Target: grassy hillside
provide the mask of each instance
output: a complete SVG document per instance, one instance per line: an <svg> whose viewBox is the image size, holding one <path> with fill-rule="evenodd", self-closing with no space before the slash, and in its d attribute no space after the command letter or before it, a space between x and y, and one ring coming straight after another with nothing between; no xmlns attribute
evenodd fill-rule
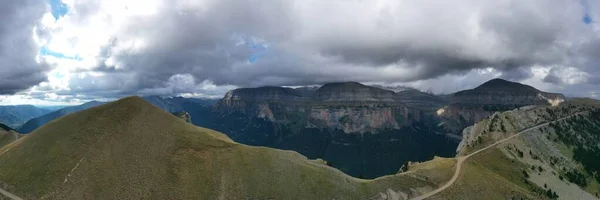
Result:
<svg viewBox="0 0 600 200"><path fill-rule="evenodd" d="M238 199L381 199L394 196L408 197L427 192L445 183L453 171L453 159L439 159L409 167L409 171L401 174L382 177L374 180L363 180L350 177L318 160L308 160L298 153L261 147L252 147L236 143L223 134L208 129L196 127L156 107L137 97L132 97L72 114L51 122L20 139L0 149L0 186L26 199Z"/></svg>
<svg viewBox="0 0 600 200"><path fill-rule="evenodd" d="M18 133L17 133L13 131L6 131L0 130L0 148L13 142L17 140L19 137Z"/></svg>
<svg viewBox="0 0 600 200"><path fill-rule="evenodd" d="M464 165L459 178L453 186L433 198L436 199L597 199L600 188L600 184L598 176L600 155L598 145L600 141L600 102L588 99L576 99L563 103L558 106L543 106L523 108L495 114L464 131L464 140L461 146L459 156L464 156L524 130L529 130L519 136L507 141L470 158Z"/></svg>

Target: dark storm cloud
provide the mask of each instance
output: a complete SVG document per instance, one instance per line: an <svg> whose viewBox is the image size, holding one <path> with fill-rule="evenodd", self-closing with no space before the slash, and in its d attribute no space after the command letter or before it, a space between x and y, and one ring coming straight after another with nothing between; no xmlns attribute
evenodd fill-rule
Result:
<svg viewBox="0 0 600 200"><path fill-rule="evenodd" d="M26 89L48 79L45 74L49 69L49 65L37 63L35 59L39 49L33 40L32 34L35 26L38 26L41 17L46 10L44 1L40 0L3 0L0 4L0 19L2 19L2 23L0 23L0 94L13 94L18 91ZM37 33L44 34L44 30L37 30Z"/></svg>
<svg viewBox="0 0 600 200"><path fill-rule="evenodd" d="M244 86L251 86L263 84L306 84L315 83L322 79L327 81L355 77L362 81L412 81L434 78L445 74L466 72L472 69L492 67L505 72L507 77L520 80L531 76L526 66L562 63L566 48L561 42L570 32L562 27L568 20L577 18L561 12L568 4L557 2L552 6L543 6L542 12L534 11L537 4L505 5L505 9L492 9L495 4L473 3L489 10L472 19L472 25L465 24L462 20L446 21L440 19L456 13L441 13L440 17L410 22L419 25L418 29L402 32L403 25L412 28L414 24L400 25L389 30L381 29L386 34L403 34L407 36L386 38L377 33L360 33L360 24L356 24L358 33L343 32L346 27L322 27L318 25L337 22L326 19L310 22L316 25L306 26L298 10L291 10L289 1L275 1L267 3L257 3L250 1L219 1L210 8L201 12L166 9L158 16L135 20L124 34L116 38L116 45L131 38L145 38L151 47L137 52L121 52L114 55L121 63L124 71L133 71L140 77L139 88L153 88L165 83L174 74L189 73L199 80L209 79L218 84L230 84ZM253 64L246 63L252 50L236 44L236 34L263 39L271 45L269 51L275 53L268 55ZM412 71L406 74L399 74L394 77L381 76L382 73L364 73L352 66L372 68L375 72L388 65ZM306 44L300 43L302 34L313 34L314 39ZM393 20L383 15L377 19L383 25L393 24ZM476 27L482 39L471 36L468 32ZM336 65L345 67L334 75L327 73L331 69L336 69ZM438 23L450 23L438 29ZM377 32L376 26L366 32ZM490 45L476 43L490 41ZM306 31L300 28L315 29Z"/></svg>
<svg viewBox="0 0 600 200"><path fill-rule="evenodd" d="M533 75L530 68L521 66L522 67L517 68L513 68L505 69L504 70L501 76L503 78L508 80L517 81L521 81L530 77L533 76Z"/></svg>
<svg viewBox="0 0 600 200"><path fill-rule="evenodd" d="M547 83L560 84L562 83L562 80L560 78L553 74L549 74L543 78L543 81Z"/></svg>
<svg viewBox="0 0 600 200"><path fill-rule="evenodd" d="M405 63L410 67L421 68L422 72L405 81L410 81L434 78L448 73L463 72L473 69L492 67L505 72L507 78L521 80L531 76L530 70L522 68L537 65L543 65L563 63L570 47L563 42L569 37L571 30L565 29L565 25L577 23L577 16L567 11L574 6L567 3L558 1L549 4L533 1L515 4L501 5L480 5L485 2L473 3L488 9L481 13L476 18L472 18L473 23L470 27L459 21L446 21L438 19L434 16L412 22L425 24L423 28L415 30L398 30L397 34L416 34L411 39L381 40L371 38L382 38L378 33L351 40L340 38L322 42L329 45L322 45L322 52L328 55L339 56L347 63L361 63L376 66L383 66L395 63ZM478 38L471 38L461 31L469 32L476 28ZM473 39L480 44L469 46ZM429 28L437 25L441 25L441 29ZM436 24L437 20L448 24ZM447 18L442 11L439 16ZM460 17L461 14L454 13Z"/></svg>

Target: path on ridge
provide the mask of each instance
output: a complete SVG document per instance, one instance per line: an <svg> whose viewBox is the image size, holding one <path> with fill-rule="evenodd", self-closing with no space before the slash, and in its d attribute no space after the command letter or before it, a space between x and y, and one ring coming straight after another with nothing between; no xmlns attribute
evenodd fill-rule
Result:
<svg viewBox="0 0 600 200"><path fill-rule="evenodd" d="M454 174L450 181L441 187L428 193L422 195L417 197L412 198L409 200L420 200L428 198L441 192L448 188L455 183L458 178L460 171L465 160L474 155L484 151L493 147L497 145L519 136L527 132L550 124L550 123L560 121L573 116L586 112L587 111L582 111L584 112L579 112L556 120L540 124L523 130L514 135L511 136L496 142L484 148L478 150L472 153L465 156L456 157L457 161L456 169Z"/></svg>

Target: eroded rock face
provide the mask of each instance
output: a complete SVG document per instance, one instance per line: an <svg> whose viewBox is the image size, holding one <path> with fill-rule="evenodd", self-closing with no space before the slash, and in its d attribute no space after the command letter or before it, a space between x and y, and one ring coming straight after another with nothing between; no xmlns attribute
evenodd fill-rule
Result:
<svg viewBox="0 0 600 200"><path fill-rule="evenodd" d="M486 118L491 115L496 111L492 110L488 110L485 106L479 105L480 106L475 105L457 104L453 104L443 108L438 111L438 115L444 118L446 127L451 130L459 131L465 128L466 126L471 125L481 120Z"/></svg>
<svg viewBox="0 0 600 200"><path fill-rule="evenodd" d="M323 128L334 128L341 129L347 133L360 133L371 132L373 133L380 129L398 129L402 126L410 125L414 121L418 121L420 116L420 112L414 109L410 109L406 107L392 107L370 108L358 108L346 107L344 108L331 109L329 108L312 108L309 117L309 126Z"/></svg>

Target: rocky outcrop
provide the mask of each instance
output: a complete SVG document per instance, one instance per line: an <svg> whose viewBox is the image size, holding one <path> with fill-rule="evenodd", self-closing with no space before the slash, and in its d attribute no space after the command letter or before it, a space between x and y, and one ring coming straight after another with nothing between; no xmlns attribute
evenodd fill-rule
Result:
<svg viewBox="0 0 600 200"><path fill-rule="evenodd" d="M181 111L177 112L171 113L176 116L177 116L177 117L182 119L187 122L189 123L193 122L191 121L191 117L189 113L184 111Z"/></svg>

